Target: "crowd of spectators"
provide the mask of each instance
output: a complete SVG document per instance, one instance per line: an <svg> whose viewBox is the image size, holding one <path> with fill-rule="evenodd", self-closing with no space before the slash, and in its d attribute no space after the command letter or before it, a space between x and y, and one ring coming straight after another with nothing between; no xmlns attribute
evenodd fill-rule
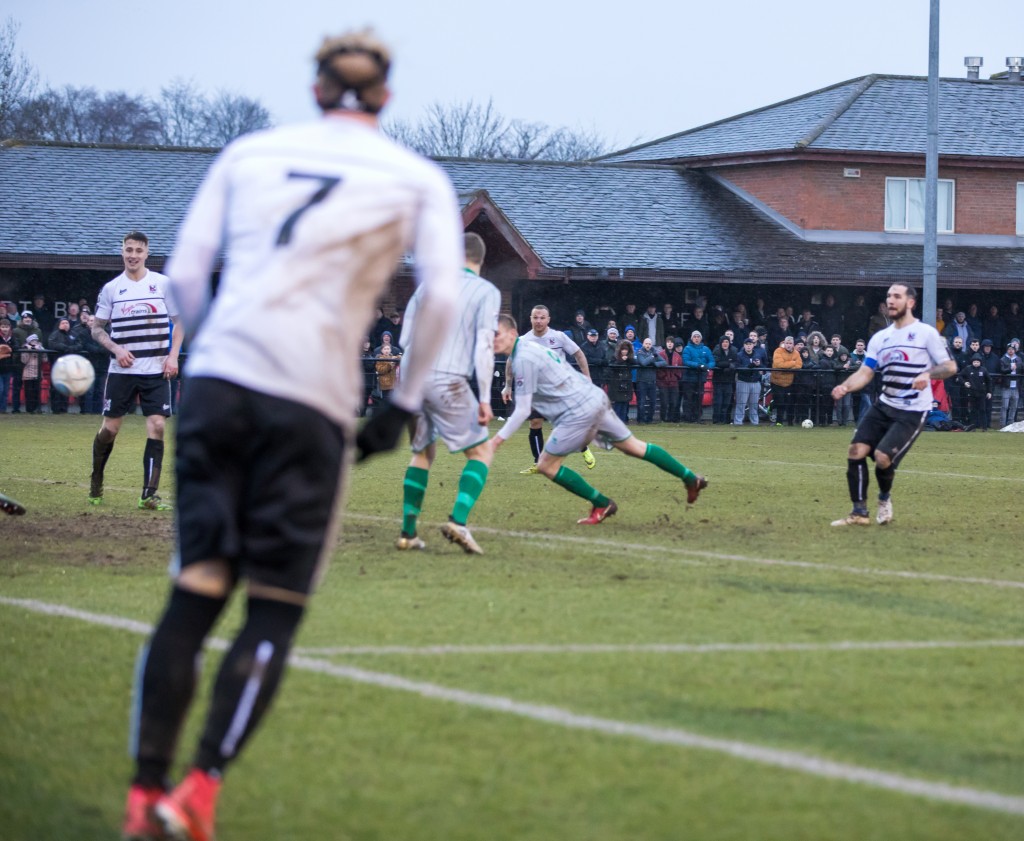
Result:
<svg viewBox="0 0 1024 841"><path fill-rule="evenodd" d="M703 297L681 308L669 303L645 305L601 303L574 311L562 329L583 349L593 381L607 390L614 409L625 421L638 423L795 424L809 418L817 425L845 426L855 423L877 397L872 388L833 402L830 390L862 366L869 337L889 324L883 301L872 310L863 294L854 295L851 305L840 308L833 294L825 294L819 306L768 306L763 298L733 306L709 305ZM1019 351L1024 322L1019 303L981 308L974 302L961 309L948 297L938 309L936 328L948 339L959 374L935 388L938 408L956 424L982 430L1016 421L1024 367ZM100 375L106 368L109 356L91 337L92 315L86 299L68 303L59 319L42 296L35 296L32 306L21 310L12 302L0 306L0 344L11 346L12 354L0 361L0 412L42 412L45 375L59 355L76 352L89 358ZM395 384L403 349L398 344L402 322L401 309L382 309L363 343L364 409L383 402ZM92 390L77 401L83 414L101 412L102 375ZM57 414L68 411L67 397L48 389L49 412Z"/></svg>

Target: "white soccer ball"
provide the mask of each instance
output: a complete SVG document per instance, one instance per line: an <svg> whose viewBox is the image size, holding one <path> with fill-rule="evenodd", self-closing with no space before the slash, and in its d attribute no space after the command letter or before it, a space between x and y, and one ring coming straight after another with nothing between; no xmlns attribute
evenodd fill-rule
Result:
<svg viewBox="0 0 1024 841"><path fill-rule="evenodd" d="M85 357L75 354L69 354L58 358L52 367L51 380L53 387L65 395L81 396L92 386L95 379L95 372L91 363Z"/></svg>
<svg viewBox="0 0 1024 841"><path fill-rule="evenodd" d="M814 424L811 419L808 418L803 420L801 426L805 429L809 429L813 428Z"/></svg>

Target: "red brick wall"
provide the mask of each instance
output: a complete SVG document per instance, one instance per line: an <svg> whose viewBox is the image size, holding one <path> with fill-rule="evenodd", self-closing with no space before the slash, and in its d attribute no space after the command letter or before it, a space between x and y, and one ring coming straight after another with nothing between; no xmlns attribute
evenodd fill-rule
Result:
<svg viewBox="0 0 1024 841"><path fill-rule="evenodd" d="M717 174L754 196L802 228L821 230L844 230L880 232L884 230L884 193L886 177L924 177L924 167L891 164L866 164L810 161L773 163L717 169ZM1024 181L1024 169L1016 170L945 168L940 166L939 177L955 180L955 233L1013 235L1015 231L1017 182ZM860 169L860 178L844 177L843 170L850 167Z"/></svg>

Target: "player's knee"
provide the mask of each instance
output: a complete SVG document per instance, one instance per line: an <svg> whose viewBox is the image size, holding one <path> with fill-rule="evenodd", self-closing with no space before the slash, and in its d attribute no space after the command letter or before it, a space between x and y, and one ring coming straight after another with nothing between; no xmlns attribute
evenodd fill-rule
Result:
<svg viewBox="0 0 1024 841"><path fill-rule="evenodd" d="M888 455L880 450L876 450L874 453L874 458L876 467L883 470L889 468L892 462Z"/></svg>

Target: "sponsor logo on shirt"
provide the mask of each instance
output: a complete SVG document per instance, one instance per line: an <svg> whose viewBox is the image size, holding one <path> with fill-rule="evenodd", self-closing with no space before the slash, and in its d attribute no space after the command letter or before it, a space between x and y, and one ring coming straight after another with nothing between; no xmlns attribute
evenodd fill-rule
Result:
<svg viewBox="0 0 1024 841"><path fill-rule="evenodd" d="M152 304L144 302L131 302L121 305L121 316L148 316L158 314L157 308Z"/></svg>

